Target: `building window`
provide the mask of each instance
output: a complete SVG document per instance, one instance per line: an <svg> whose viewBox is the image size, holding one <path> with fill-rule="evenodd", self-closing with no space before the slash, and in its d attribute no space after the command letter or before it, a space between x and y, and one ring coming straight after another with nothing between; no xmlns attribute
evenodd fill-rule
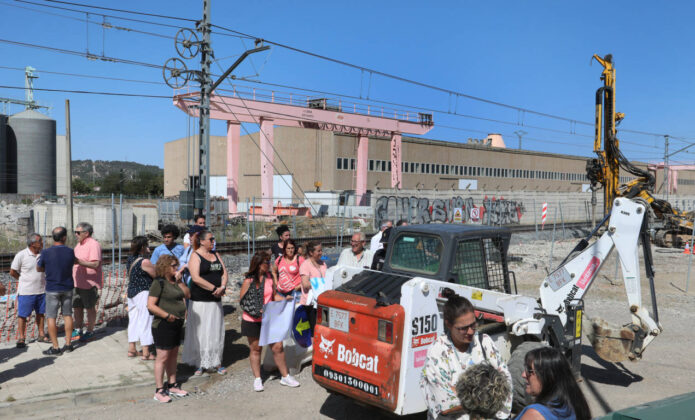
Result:
<svg viewBox="0 0 695 420"><path fill-rule="evenodd" d="M392 170L392 162L390 161L388 161L388 172L391 172Z"/></svg>
<svg viewBox="0 0 695 420"><path fill-rule="evenodd" d="M371 160L370 158L369 163L369 171L374 171L374 160Z"/></svg>
<svg viewBox="0 0 695 420"><path fill-rule="evenodd" d="M351 170L355 170L356 166L356 159L352 158L350 160L350 168Z"/></svg>
<svg viewBox="0 0 695 420"><path fill-rule="evenodd" d="M342 169L342 160L341 158L337 158L337 169L340 170Z"/></svg>

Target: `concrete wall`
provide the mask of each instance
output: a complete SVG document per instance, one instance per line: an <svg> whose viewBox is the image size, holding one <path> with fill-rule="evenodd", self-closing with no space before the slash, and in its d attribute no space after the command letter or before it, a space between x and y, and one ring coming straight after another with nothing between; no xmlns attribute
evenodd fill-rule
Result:
<svg viewBox="0 0 695 420"><path fill-rule="evenodd" d="M122 228L122 241L128 241L132 239L137 229L141 229L142 220L146 220L146 230L157 230L157 223L156 208L152 209L146 206L142 207L135 207L131 205L124 205L122 211L122 225L120 208L116 207L115 216L115 237L113 233L114 221L110 205L99 205L77 204L73 207L73 226L80 222L86 222L91 224L94 230L93 237L100 242L111 242L117 240ZM53 228L66 225L66 208L65 204L43 203L34 206L34 228L37 233L49 237ZM140 215L143 219L137 219L136 214Z"/></svg>

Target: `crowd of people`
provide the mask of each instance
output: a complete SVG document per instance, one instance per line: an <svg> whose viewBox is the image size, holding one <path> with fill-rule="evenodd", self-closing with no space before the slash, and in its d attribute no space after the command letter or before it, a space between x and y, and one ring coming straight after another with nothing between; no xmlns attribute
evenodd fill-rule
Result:
<svg viewBox="0 0 695 420"><path fill-rule="evenodd" d="M225 337L224 316L221 299L227 292L228 272L222 259L215 250L215 238L205 225L205 218L199 215L186 234L182 246L175 241L181 234L175 225L166 225L161 231L164 242L151 252L147 236L134 236L127 261L128 357L154 362L155 386L154 400L163 403L188 395L177 379L177 357L182 344L182 362L195 368L195 376L210 370L224 376L227 372L222 363ZM89 342L93 337L100 291L103 285L101 266L101 249L89 223L79 223L74 230L77 244L74 249L66 246L68 231L62 226L52 230L52 247L44 249L42 236L34 233L28 236L26 248L15 255L9 274L17 280L18 349L26 346L27 319L34 313L39 333L38 341L53 344L44 354L54 356L73 351L75 342ZM428 409L428 419L449 419L510 418L512 405L512 377L494 342L488 335L478 333L474 307L471 302L445 288L441 295L448 300L443 308L445 331L428 350L420 384ZM278 242L268 251L255 252L238 294L242 312L241 333L248 341L254 391L263 391L260 339L264 306L272 301L292 300L306 312L312 331L316 320L315 298L311 295L312 284L323 279L327 269L320 242L310 242L301 248L291 237L290 230L282 224L277 230ZM526 383L525 393L535 398L535 403L524 408L515 418L523 420L551 419L582 420L591 418L588 405L562 353L550 347L543 347L527 353L522 376ZM352 235L350 247L341 252L338 265L381 270L393 222L385 221L368 250L364 232ZM299 387L299 382L289 374L282 342L268 344L284 386ZM63 347L58 346L57 314L62 313L66 333ZM45 334L44 320L49 328Z"/></svg>

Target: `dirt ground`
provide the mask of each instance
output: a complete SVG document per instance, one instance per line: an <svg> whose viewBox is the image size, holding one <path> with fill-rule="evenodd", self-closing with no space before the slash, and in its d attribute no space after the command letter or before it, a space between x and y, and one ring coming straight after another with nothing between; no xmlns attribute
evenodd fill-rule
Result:
<svg viewBox="0 0 695 420"><path fill-rule="evenodd" d="M194 395L167 405L154 404L149 394L137 401L116 402L112 405L84 408L58 407L50 413L37 413L38 418L155 418L193 418L202 414L208 417L218 414L227 418L253 418L286 419L299 415L304 419L355 419L365 420L383 418L384 414L373 409L359 406L345 398L329 394L311 379L310 366L306 366L296 378L302 383L299 389L291 389L280 386L277 378L271 378L266 384L265 393L252 392L252 381L245 338L239 336L239 314L228 307L225 363L230 366L228 376L217 378ZM594 416L638 404L692 391L695 387L695 377L691 373L695 365L690 354L695 340L691 333L695 324L693 284L689 293L685 293L690 256L669 250L653 249L656 272L656 288L660 321L664 331L645 351L643 359L637 362L615 363L605 362L595 354L585 338L581 373L583 378L581 386L589 402ZM587 318L599 316L611 322L620 324L629 322L629 314L621 274L616 275L615 253L606 263L585 299ZM520 293L538 297L538 289L549 265L550 242L527 242L510 247L510 254L523 258L521 262L514 262L509 266L516 274ZM575 240L555 243L553 264L558 264L575 244ZM643 275L642 300L651 309L648 284Z"/></svg>

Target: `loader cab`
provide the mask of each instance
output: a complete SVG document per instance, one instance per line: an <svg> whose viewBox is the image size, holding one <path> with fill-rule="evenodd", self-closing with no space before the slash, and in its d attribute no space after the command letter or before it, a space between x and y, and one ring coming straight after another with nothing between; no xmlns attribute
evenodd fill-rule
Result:
<svg viewBox="0 0 695 420"><path fill-rule="evenodd" d="M410 277L418 276L485 289L511 293L510 275L507 265L507 252L512 232L506 228L466 225L436 224L396 227L391 233L383 271Z"/></svg>

